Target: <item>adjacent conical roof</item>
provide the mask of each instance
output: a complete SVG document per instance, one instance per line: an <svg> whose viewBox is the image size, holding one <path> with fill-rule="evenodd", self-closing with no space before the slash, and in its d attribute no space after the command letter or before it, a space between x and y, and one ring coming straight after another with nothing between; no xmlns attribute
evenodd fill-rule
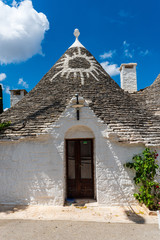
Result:
<svg viewBox="0 0 160 240"><path fill-rule="evenodd" d="M159 126L159 118L155 117L151 112L146 111L145 106L141 107L141 100L134 95L123 91L118 85L104 70L89 51L79 42L77 37L75 42L63 55L49 71L40 81L23 99L0 116L0 121L11 121L12 125L0 134L0 138L7 138L11 139L15 137L35 136L46 132L50 125L59 118L65 109L72 97L77 93L82 97L90 102L89 106L102 121L110 127L110 130L117 134L117 138L119 142L135 143L139 142L151 144L157 144L155 138L148 140L148 135L146 134L151 127Z"/></svg>
<svg viewBox="0 0 160 240"><path fill-rule="evenodd" d="M160 73L155 80L150 86L145 88L145 89L140 90L138 93L138 95L142 97L143 95L143 102L146 106L147 108L151 110L152 108L152 110L155 114L156 115L160 115Z"/></svg>

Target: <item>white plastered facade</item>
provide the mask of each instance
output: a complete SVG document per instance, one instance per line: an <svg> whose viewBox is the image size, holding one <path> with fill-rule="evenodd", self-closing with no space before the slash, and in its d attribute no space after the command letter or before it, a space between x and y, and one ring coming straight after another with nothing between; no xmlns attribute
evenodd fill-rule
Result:
<svg viewBox="0 0 160 240"><path fill-rule="evenodd" d="M121 84L121 88L128 92L132 93L137 91L137 76L136 69L137 63L130 63L128 64L121 64L120 71Z"/></svg>
<svg viewBox="0 0 160 240"><path fill-rule="evenodd" d="M133 155L141 152L144 148L144 146L136 146L124 145L116 143L116 138L110 132L109 128L102 121L97 118L92 110L86 105L80 109L80 120L77 122L76 115L76 110L69 105L61 116L58 121L48 128L46 133L37 137L36 139L32 139L9 142L0 142L0 204L43 204L59 206L64 205L66 194L66 166L65 139L80 138L94 138L94 184L95 198L99 205L103 205L108 206L132 204L136 203L133 194L134 190L133 177L133 172L124 168L123 164L132 159Z"/></svg>

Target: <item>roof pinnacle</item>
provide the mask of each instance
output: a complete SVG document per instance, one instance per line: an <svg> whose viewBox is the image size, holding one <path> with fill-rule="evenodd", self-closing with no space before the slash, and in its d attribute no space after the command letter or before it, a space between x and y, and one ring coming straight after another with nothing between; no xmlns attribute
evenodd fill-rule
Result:
<svg viewBox="0 0 160 240"><path fill-rule="evenodd" d="M78 38L80 34L79 29L75 29L74 31L74 35L78 41Z"/></svg>
<svg viewBox="0 0 160 240"><path fill-rule="evenodd" d="M75 41L70 47L70 48L75 47L79 47L86 48L79 42L78 38L80 34L79 30L77 29L75 29L73 35L74 33L75 38L76 37Z"/></svg>

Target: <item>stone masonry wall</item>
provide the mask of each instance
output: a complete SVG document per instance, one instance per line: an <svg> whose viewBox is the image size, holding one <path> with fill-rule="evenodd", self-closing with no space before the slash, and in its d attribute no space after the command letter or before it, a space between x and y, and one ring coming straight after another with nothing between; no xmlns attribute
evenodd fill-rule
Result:
<svg viewBox="0 0 160 240"><path fill-rule="evenodd" d="M123 65L120 73L121 81L121 88L128 92L132 93L137 91L137 79L136 70L136 66L133 66L133 68L127 68L124 66Z"/></svg>
<svg viewBox="0 0 160 240"><path fill-rule="evenodd" d="M10 105L13 106L21 100L25 95L24 96L24 91L22 90L18 90L20 91L20 95L14 95L14 93L15 92L11 91L10 98Z"/></svg>
<svg viewBox="0 0 160 240"><path fill-rule="evenodd" d="M16 143L4 144L0 144L0 204L42 204L63 205L63 188L62 186L64 173L63 172L63 163L61 159L58 154L52 139L50 138L41 141L35 142L33 141Z"/></svg>
<svg viewBox="0 0 160 240"><path fill-rule="evenodd" d="M48 135L43 135L36 139L12 142L0 142L0 204L34 204L63 205L66 197L65 150L65 138L94 138L94 167L95 197L100 205L110 206L117 205L126 205L130 203L135 203L135 199L133 197L134 188L132 171L124 168L123 164L131 159L134 154L139 153L144 149L144 146L121 145L114 142L114 136L109 134L110 132L109 128L100 120L96 117L91 109L87 105L80 110L80 120L76 121L76 110L69 105L57 122L54 123Z"/></svg>

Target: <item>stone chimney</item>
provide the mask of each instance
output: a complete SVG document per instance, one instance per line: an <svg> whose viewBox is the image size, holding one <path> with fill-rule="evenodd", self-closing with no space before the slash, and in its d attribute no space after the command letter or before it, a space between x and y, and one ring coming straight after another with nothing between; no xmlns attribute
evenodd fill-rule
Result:
<svg viewBox="0 0 160 240"><path fill-rule="evenodd" d="M10 90L11 94L10 96L10 100L11 108L13 106L23 98L27 93L28 92L24 89L19 89L21 90Z"/></svg>
<svg viewBox="0 0 160 240"><path fill-rule="evenodd" d="M130 93L136 92L137 90L137 78L136 69L137 63L129 63L127 64L121 64L120 69L121 86L121 88Z"/></svg>

